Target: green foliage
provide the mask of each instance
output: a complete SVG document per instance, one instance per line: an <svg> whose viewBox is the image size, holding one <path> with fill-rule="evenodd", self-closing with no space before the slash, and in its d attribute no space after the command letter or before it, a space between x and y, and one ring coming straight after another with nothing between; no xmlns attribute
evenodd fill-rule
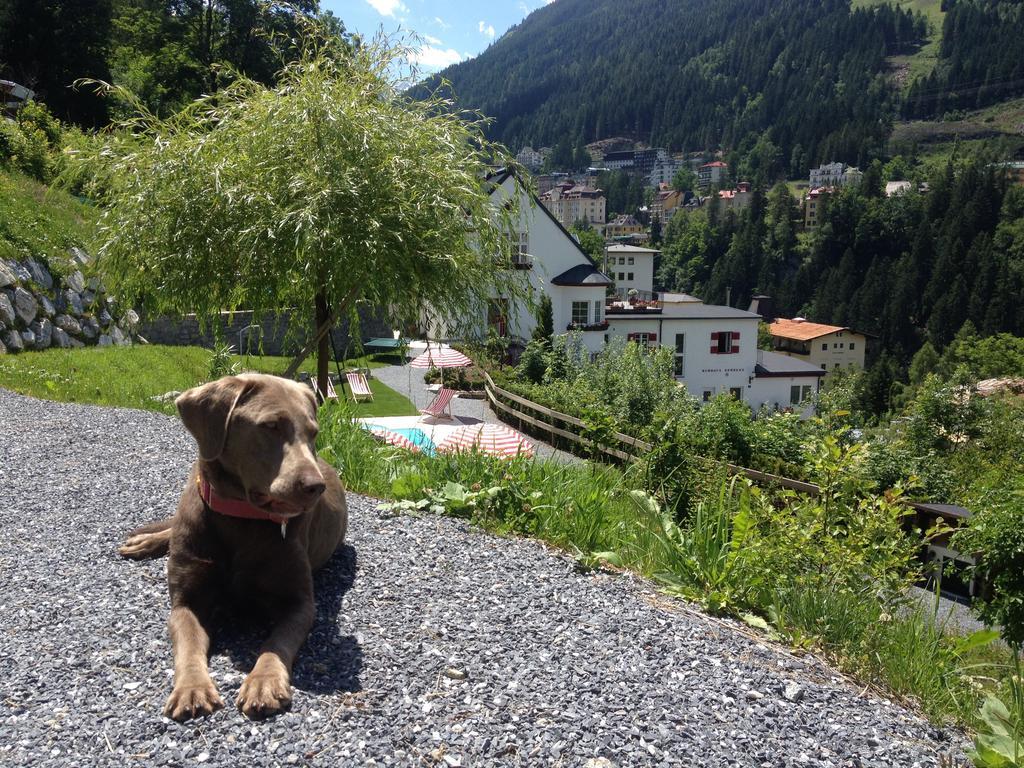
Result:
<svg viewBox="0 0 1024 768"><path fill-rule="evenodd" d="M71 246L90 246L98 213L92 206L82 203L63 191L45 187L37 181L19 173L0 170L0 258L16 259L35 258L45 260L53 271L61 272L68 250ZM0 119L0 138L3 134L5 122Z"/></svg>
<svg viewBox="0 0 1024 768"><path fill-rule="evenodd" d="M438 99L412 101L401 94L391 67L401 52L382 43L349 50L341 40L322 37L320 28L306 28L302 58L286 66L275 89L243 77L166 121L146 114L121 128L137 139L129 144L122 133L109 147L109 195L101 226L104 244L99 257L111 291L127 302L153 312L195 312L202 317L243 305L258 312L296 305L311 313L317 300L343 317L359 301L393 310L397 320L417 320L423 306L453 324L482 315L489 295L522 296L525 289L508 268L512 251L506 236L517 211L518 196L510 192L508 205L493 206L482 176L488 163L505 155L481 137L482 123L444 112Z"/></svg>
<svg viewBox="0 0 1024 768"><path fill-rule="evenodd" d="M1015 655L1013 667L1005 685L1006 692L1005 701L994 695L986 696L978 717L980 723L974 742L974 750L969 754L977 768L1022 768L1024 764L1024 676L1019 655Z"/></svg>
<svg viewBox="0 0 1024 768"><path fill-rule="evenodd" d="M230 375L236 375L241 372L241 365L235 358L235 348L229 344L222 344L215 347L212 351L210 358L208 380L212 381Z"/></svg>
<svg viewBox="0 0 1024 768"><path fill-rule="evenodd" d="M533 340L539 342L546 347L550 346L552 336L554 332L553 323L553 311L552 302L550 296L545 292L541 297L536 308L536 325L532 334Z"/></svg>
<svg viewBox="0 0 1024 768"><path fill-rule="evenodd" d="M590 226L574 226L570 231L577 239L581 247L595 263L600 264L603 262L604 254L604 239Z"/></svg>
<svg viewBox="0 0 1024 768"><path fill-rule="evenodd" d="M998 489L987 494L987 498L974 500L980 510L971 519L969 524L954 535L954 546L961 551L975 553L979 558L978 575L985 579L989 588L976 598L973 607L983 621L990 626L1000 626L1005 640L1019 649L1024 643L1024 483L1018 481L1015 488Z"/></svg>
<svg viewBox="0 0 1024 768"><path fill-rule="evenodd" d="M696 190L698 180L695 172L690 167L683 167L678 170L673 178L672 185L673 189L681 192Z"/></svg>

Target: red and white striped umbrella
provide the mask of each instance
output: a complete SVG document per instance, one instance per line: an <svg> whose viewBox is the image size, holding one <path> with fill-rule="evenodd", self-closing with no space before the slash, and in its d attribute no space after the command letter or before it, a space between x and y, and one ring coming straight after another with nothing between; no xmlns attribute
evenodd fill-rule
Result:
<svg viewBox="0 0 1024 768"><path fill-rule="evenodd" d="M503 425L490 423L480 423L459 427L454 430L437 445L438 452L454 452L476 450L481 452L508 458L519 456L530 457L534 455L534 445L524 436L515 430Z"/></svg>
<svg viewBox="0 0 1024 768"><path fill-rule="evenodd" d="M419 452L420 448L403 435L378 426L367 427L368 431L376 438L388 444L408 450L412 452Z"/></svg>
<svg viewBox="0 0 1024 768"><path fill-rule="evenodd" d="M414 368L447 368L468 367L473 365L473 361L465 355L450 347L445 347L438 349L429 349L411 361L410 366Z"/></svg>

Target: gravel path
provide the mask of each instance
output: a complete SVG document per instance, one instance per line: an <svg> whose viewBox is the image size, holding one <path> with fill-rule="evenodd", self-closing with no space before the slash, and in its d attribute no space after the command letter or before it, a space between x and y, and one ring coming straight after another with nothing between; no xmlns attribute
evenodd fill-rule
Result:
<svg viewBox="0 0 1024 768"><path fill-rule="evenodd" d="M185 765L337 765L844 766L939 766L939 754L960 755L960 736L934 729L903 708L861 692L819 661L792 657L720 622L704 618L631 577L576 573L571 562L535 542L498 539L446 518L383 517L369 500L351 495L351 540L318 577L319 620L296 665L294 710L267 722L250 723L232 708L181 726L159 716L171 682L171 651L166 636L165 560L136 564L118 559L113 549L128 528L171 511L193 454L191 439L172 418L142 412L39 402L0 390L0 506L6 522L0 543L0 765L64 766ZM233 700L262 633L242 627L219 636L210 666L225 699Z"/></svg>

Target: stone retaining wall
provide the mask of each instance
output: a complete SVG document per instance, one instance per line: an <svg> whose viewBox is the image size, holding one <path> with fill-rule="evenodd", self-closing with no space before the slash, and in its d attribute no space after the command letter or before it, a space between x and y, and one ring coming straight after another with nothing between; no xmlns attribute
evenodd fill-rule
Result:
<svg viewBox="0 0 1024 768"><path fill-rule="evenodd" d="M71 348L92 345L104 346L130 344L139 320L134 310L121 311L96 277L86 278L83 272L90 265L90 257L81 248L73 247L68 251L66 268L51 271L50 266L44 259L0 260L0 354L45 349L50 347Z"/></svg>
<svg viewBox="0 0 1024 768"><path fill-rule="evenodd" d="M203 331L195 314L180 318L163 317L141 323L138 336L152 344L163 344L177 346L191 345L212 348L218 343L232 345L240 353L250 352L271 355L293 355L299 351L309 336L312 322L294 310L285 310L279 316L271 313L256 317L252 311L222 312L218 318L219 334L209 324ZM379 317L369 312L360 312L360 331L362 338L392 336L390 326ZM339 355L345 354L349 341L349 322L345 318L332 332L333 341Z"/></svg>

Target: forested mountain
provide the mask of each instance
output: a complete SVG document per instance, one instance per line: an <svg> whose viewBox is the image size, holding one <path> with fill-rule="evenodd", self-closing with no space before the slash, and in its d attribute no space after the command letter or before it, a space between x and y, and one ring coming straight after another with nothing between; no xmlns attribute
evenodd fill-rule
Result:
<svg viewBox="0 0 1024 768"><path fill-rule="evenodd" d="M478 57L445 70L460 103L494 117L493 135L515 149L525 144L552 145L565 135L585 141L620 135L675 149L750 148L765 132L782 153L783 163L800 172L822 160L840 160L861 164L880 148L889 130L896 96L887 79L885 57L913 49L927 32L925 18L890 5L852 10L848 0L673 0L559 0L531 14Z"/></svg>
<svg viewBox="0 0 1024 768"><path fill-rule="evenodd" d="M1024 4L1019 0L944 0L945 16L937 66L928 76L917 80L911 84L903 109L907 117L940 117L950 110L968 110L983 107L1006 98L1024 94Z"/></svg>
<svg viewBox="0 0 1024 768"><path fill-rule="evenodd" d="M803 315L818 321L850 326L879 337L875 348L905 366L926 340L939 350L945 348L968 320L983 337L1003 332L1024 335L1024 186L1009 186L998 166L976 159L956 167L952 162L931 176L928 192L884 197L879 185L850 189L828 198L819 230L800 234L800 212L788 189L781 184L766 195L758 191L750 207L738 213L720 210L714 203L698 213L676 216L666 229L658 278L664 289L694 291L707 301L723 302L729 289L736 305L744 306L754 292L773 295L781 316Z"/></svg>

